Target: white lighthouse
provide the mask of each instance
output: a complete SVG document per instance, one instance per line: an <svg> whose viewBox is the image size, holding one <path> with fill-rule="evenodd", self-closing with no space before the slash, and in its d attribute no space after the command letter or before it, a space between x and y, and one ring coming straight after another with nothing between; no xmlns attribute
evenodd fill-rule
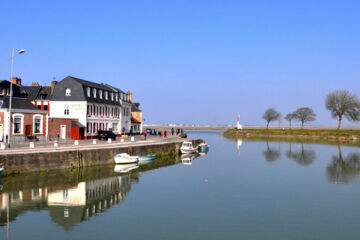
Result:
<svg viewBox="0 0 360 240"><path fill-rule="evenodd" d="M240 115L239 113L237 117L237 121L236 128L238 129L242 129L243 127L240 123Z"/></svg>

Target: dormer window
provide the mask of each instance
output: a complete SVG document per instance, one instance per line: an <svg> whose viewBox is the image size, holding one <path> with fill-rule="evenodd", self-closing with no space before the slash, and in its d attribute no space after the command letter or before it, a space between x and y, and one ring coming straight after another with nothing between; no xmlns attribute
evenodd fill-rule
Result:
<svg viewBox="0 0 360 240"><path fill-rule="evenodd" d="M99 98L102 99L102 92L103 94L102 90L99 90Z"/></svg>
<svg viewBox="0 0 360 240"><path fill-rule="evenodd" d="M96 93L97 91L94 87L93 89L93 97L96 98Z"/></svg>
<svg viewBox="0 0 360 240"><path fill-rule="evenodd" d="M115 100L117 103L118 99L118 94L116 92L115 96Z"/></svg>
<svg viewBox="0 0 360 240"><path fill-rule="evenodd" d="M90 97L91 91L90 92L90 87L87 87L86 92L87 90L87 96Z"/></svg>
<svg viewBox="0 0 360 240"><path fill-rule="evenodd" d="M111 101L114 101L114 95L112 91L111 94Z"/></svg>
<svg viewBox="0 0 360 240"><path fill-rule="evenodd" d="M65 91L65 95L67 96L71 96L71 89L70 88L66 88Z"/></svg>
<svg viewBox="0 0 360 240"><path fill-rule="evenodd" d="M105 98L107 101L108 99L108 92L106 91L104 92Z"/></svg>
<svg viewBox="0 0 360 240"><path fill-rule="evenodd" d="M120 93L120 100L123 100L123 93Z"/></svg>

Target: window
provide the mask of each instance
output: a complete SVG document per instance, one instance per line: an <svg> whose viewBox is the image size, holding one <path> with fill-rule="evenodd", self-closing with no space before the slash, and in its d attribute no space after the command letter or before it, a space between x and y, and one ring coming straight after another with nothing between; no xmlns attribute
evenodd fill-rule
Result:
<svg viewBox="0 0 360 240"><path fill-rule="evenodd" d="M118 94L116 92L115 96L115 100L117 103L118 99Z"/></svg>
<svg viewBox="0 0 360 240"><path fill-rule="evenodd" d="M90 88L91 87L87 87L86 92L87 90L87 96L90 97L90 91L91 93Z"/></svg>
<svg viewBox="0 0 360 240"><path fill-rule="evenodd" d="M99 90L99 98L102 99L102 92L103 94L102 90Z"/></svg>
<svg viewBox="0 0 360 240"><path fill-rule="evenodd" d="M67 96L71 96L71 89L70 88L66 88L65 91L65 95Z"/></svg>
<svg viewBox="0 0 360 240"><path fill-rule="evenodd" d="M64 115L69 115L69 106L65 105L64 108Z"/></svg>
<svg viewBox="0 0 360 240"><path fill-rule="evenodd" d="M123 100L123 93L120 93L120 100Z"/></svg>
<svg viewBox="0 0 360 240"><path fill-rule="evenodd" d="M43 117L40 115L34 115L33 120L33 134L42 134L42 127Z"/></svg>
<svg viewBox="0 0 360 240"><path fill-rule="evenodd" d="M93 97L96 98L96 93L97 91L94 87L93 89Z"/></svg>
<svg viewBox="0 0 360 240"><path fill-rule="evenodd" d="M108 92L106 91L104 92L105 98L107 101L108 99Z"/></svg>
<svg viewBox="0 0 360 240"><path fill-rule="evenodd" d="M114 101L114 95L112 91L111 94L111 101Z"/></svg>
<svg viewBox="0 0 360 240"><path fill-rule="evenodd" d="M19 114L13 116L13 134L22 134L23 132L23 122L24 116Z"/></svg>

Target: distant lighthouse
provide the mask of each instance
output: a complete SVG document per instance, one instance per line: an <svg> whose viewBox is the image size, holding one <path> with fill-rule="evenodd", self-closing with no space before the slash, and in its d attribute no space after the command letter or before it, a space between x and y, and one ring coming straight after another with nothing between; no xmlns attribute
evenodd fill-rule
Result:
<svg viewBox="0 0 360 240"><path fill-rule="evenodd" d="M237 117L237 121L236 128L238 129L242 129L243 128L241 124L240 123L240 115L239 113Z"/></svg>

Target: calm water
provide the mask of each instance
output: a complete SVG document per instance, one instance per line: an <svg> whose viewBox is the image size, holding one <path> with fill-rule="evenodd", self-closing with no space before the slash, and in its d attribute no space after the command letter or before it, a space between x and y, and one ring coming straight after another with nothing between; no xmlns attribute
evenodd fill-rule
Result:
<svg viewBox="0 0 360 240"><path fill-rule="evenodd" d="M101 167L59 171L43 174L31 174L2 178L2 189L0 199L0 239L103 239L275 239L358 239L360 234L359 222L360 218L360 148L332 145L270 142L262 141L236 141L227 139L212 132L191 132L189 137L197 137L205 139L211 147L209 154L192 159L186 158L169 159L144 165L125 173L115 173L113 167ZM116 169L121 172L127 169Z"/></svg>

